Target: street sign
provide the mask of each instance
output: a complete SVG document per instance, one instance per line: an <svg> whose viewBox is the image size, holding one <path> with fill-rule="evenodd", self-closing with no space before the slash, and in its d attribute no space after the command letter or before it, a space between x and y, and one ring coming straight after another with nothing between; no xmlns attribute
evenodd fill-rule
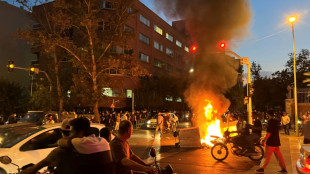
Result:
<svg viewBox="0 0 310 174"><path fill-rule="evenodd" d="M115 107L114 103L113 102L110 106L110 108L114 109Z"/></svg>

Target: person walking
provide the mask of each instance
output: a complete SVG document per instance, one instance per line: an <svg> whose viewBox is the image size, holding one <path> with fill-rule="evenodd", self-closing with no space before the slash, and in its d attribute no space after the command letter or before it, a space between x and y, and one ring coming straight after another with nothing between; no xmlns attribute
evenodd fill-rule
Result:
<svg viewBox="0 0 310 174"><path fill-rule="evenodd" d="M158 129L160 129L161 137L163 135L163 131L164 119L160 112L158 114L157 120L157 124L156 129L154 133L153 138L155 138L158 131Z"/></svg>
<svg viewBox="0 0 310 174"><path fill-rule="evenodd" d="M283 114L281 120L282 125L284 130L284 133L287 135L289 135L289 129L290 119L288 115L287 116L286 112L283 112Z"/></svg>
<svg viewBox="0 0 310 174"><path fill-rule="evenodd" d="M262 164L261 168L257 169L256 172L257 173L264 173L264 171L270 161L272 154L274 153L278 161L281 168L281 170L277 172L280 173L287 173L286 166L283 156L280 150L280 139L279 135L280 125L281 127L279 120L278 121L275 117L274 111L273 110L269 110L267 113L267 116L271 118L268 121L267 134L264 140L264 146L266 147L265 154L265 160Z"/></svg>

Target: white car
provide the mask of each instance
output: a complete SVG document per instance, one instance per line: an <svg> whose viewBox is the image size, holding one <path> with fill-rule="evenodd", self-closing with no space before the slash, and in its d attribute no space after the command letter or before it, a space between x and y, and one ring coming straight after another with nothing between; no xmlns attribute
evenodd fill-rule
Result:
<svg viewBox="0 0 310 174"><path fill-rule="evenodd" d="M16 124L0 126L0 156L7 156L11 158L13 163L21 167L30 163L34 163L35 164L46 157L57 145L57 141L62 137L60 130L60 123L49 125L38 126L32 123L18 123ZM7 165L0 163L0 174L17 173L17 166L10 164ZM103 124L95 124L91 124L92 129L91 131L98 136L101 129L105 127Z"/></svg>
<svg viewBox="0 0 310 174"><path fill-rule="evenodd" d="M300 157L297 161L296 167L297 171L301 174L310 174L310 145L308 144L304 144L301 146L300 153Z"/></svg>
<svg viewBox="0 0 310 174"><path fill-rule="evenodd" d="M154 116L148 119L147 120L144 126L145 128L150 129L155 129L157 125L157 120L158 114L155 114ZM170 119L174 120L174 121L176 124L177 127L178 121L178 117L173 113L168 113L170 118ZM161 115L165 117L166 115L167 117L167 113L161 113Z"/></svg>

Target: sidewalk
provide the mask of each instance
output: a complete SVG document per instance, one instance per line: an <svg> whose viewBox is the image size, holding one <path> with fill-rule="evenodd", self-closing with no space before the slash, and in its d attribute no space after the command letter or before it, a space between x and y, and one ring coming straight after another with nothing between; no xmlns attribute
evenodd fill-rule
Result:
<svg viewBox="0 0 310 174"><path fill-rule="evenodd" d="M238 157L233 155L229 153L228 157L224 162L219 162L213 159L210 153L210 149L202 148L194 149L178 148L174 148L173 146L175 142L174 137L166 135L160 139L154 140L153 145L158 147L159 146L170 146L171 150L167 153L163 154L159 157L160 162L163 168L166 164L171 164L175 171L179 174L186 173L186 174L207 173L230 173L251 174L255 173L255 170L259 168L259 163L256 163L244 157ZM291 135L286 135L280 130L281 147L280 148L286 163L287 171L291 174L296 174L296 162L299 157L300 140L302 143L303 137L296 137L295 133L291 129ZM281 169L280 168L277 161L274 154L269 164L265 170L265 173L270 174L274 174Z"/></svg>

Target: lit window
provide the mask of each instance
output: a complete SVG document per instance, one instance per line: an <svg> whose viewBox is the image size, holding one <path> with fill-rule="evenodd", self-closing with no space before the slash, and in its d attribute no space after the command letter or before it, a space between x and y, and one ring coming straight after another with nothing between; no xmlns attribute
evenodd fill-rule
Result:
<svg viewBox="0 0 310 174"><path fill-rule="evenodd" d="M166 37L169 41L173 42L173 36L169 35L171 34L166 33Z"/></svg>
<svg viewBox="0 0 310 174"><path fill-rule="evenodd" d="M150 20L145 17L144 16L140 14L140 21L145 24L145 25L150 26Z"/></svg>
<svg viewBox="0 0 310 174"><path fill-rule="evenodd" d="M69 89L67 92L67 97L70 98L71 98L71 91Z"/></svg>
<svg viewBox="0 0 310 174"><path fill-rule="evenodd" d="M176 40L176 45L180 47L182 47L182 43L180 41Z"/></svg>
<svg viewBox="0 0 310 174"><path fill-rule="evenodd" d="M154 59L154 66L160 68L162 67L162 62L160 60L156 59Z"/></svg>
<svg viewBox="0 0 310 174"><path fill-rule="evenodd" d="M113 92L111 88L103 88L103 95L105 96L112 97L113 96Z"/></svg>
<svg viewBox="0 0 310 174"><path fill-rule="evenodd" d="M167 101L173 101L173 97L169 96L168 96L164 99Z"/></svg>
<svg viewBox="0 0 310 174"><path fill-rule="evenodd" d="M127 89L126 92L126 97L128 98L132 98L132 90Z"/></svg>
<svg viewBox="0 0 310 174"><path fill-rule="evenodd" d="M145 54L141 53L139 55L139 60L145 62L147 62L148 64L149 60L149 56Z"/></svg>
<svg viewBox="0 0 310 174"><path fill-rule="evenodd" d="M166 49L166 54L172 57L174 56L174 53L171 49L167 48Z"/></svg>
<svg viewBox="0 0 310 174"><path fill-rule="evenodd" d="M178 102L182 102L182 99L179 97L174 101Z"/></svg>
<svg viewBox="0 0 310 174"><path fill-rule="evenodd" d="M162 53L163 51L163 45L158 43L159 42L154 41L154 48L156 48L156 49L161 51Z"/></svg>
<svg viewBox="0 0 310 174"><path fill-rule="evenodd" d="M149 44L150 39L148 39L150 38L140 33L139 36L140 41L145 42L143 43Z"/></svg>
<svg viewBox="0 0 310 174"><path fill-rule="evenodd" d="M154 25L154 29L158 34L162 35L163 34L163 30L159 27L156 25Z"/></svg>
<svg viewBox="0 0 310 174"><path fill-rule="evenodd" d="M184 50L187 52L189 52L189 48L186 46L185 45Z"/></svg>

